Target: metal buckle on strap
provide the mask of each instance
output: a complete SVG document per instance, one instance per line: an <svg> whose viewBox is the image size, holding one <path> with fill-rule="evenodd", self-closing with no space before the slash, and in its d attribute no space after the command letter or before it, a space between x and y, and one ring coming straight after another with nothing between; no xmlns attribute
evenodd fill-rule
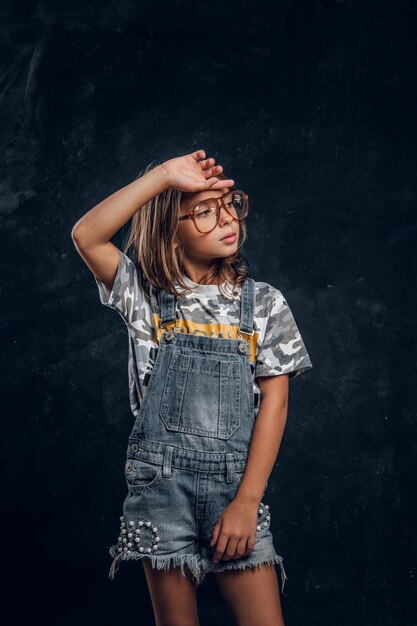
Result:
<svg viewBox="0 0 417 626"><path fill-rule="evenodd" d="M239 331L238 334L238 339L247 340L245 341L250 341L250 339L248 339L242 336L242 333L251 337L254 335L254 330L253 328L250 332L244 331Z"/></svg>
<svg viewBox="0 0 417 626"><path fill-rule="evenodd" d="M159 322L159 328L160 328L166 331L172 331L173 327L174 327L175 327L176 321L174 320L173 322L172 320L168 322ZM170 325L172 326L170 329L169 326Z"/></svg>

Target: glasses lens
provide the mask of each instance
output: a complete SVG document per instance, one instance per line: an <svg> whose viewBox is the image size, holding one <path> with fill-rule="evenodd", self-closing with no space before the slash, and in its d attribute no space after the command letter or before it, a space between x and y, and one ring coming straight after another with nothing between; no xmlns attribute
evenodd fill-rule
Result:
<svg viewBox="0 0 417 626"><path fill-rule="evenodd" d="M194 217L197 225L200 232L209 232L216 226L217 212L217 205L215 201L211 200L207 200L199 204L194 210Z"/></svg>
<svg viewBox="0 0 417 626"><path fill-rule="evenodd" d="M246 196L238 190L231 192L230 197L226 196L225 202L229 209L229 205L226 203L230 203L230 208L231 206L234 210L238 219L242 219L246 216L248 207L248 202L247 204Z"/></svg>

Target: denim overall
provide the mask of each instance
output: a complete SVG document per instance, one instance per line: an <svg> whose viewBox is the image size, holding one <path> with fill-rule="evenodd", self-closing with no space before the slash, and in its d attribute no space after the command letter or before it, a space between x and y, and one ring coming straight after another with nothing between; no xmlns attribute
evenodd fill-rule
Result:
<svg viewBox="0 0 417 626"><path fill-rule="evenodd" d="M249 556L213 562L215 547L210 545L213 528L223 510L234 498L244 471L255 420L254 411L253 377L250 362L250 336L254 334L255 281L248 276L242 286L240 320L238 339L218 338L176 331L176 297L164 290L159 291L161 339L156 358L141 406L129 438L125 470L128 493L124 502L118 541L108 552L114 558L109 575L113 579L120 560L149 558L158 569L180 566L182 574L186 563L199 585L207 572L243 568L264 563L280 563L283 589L286 578L281 557L275 551L270 525L269 506L260 501L255 546Z"/></svg>

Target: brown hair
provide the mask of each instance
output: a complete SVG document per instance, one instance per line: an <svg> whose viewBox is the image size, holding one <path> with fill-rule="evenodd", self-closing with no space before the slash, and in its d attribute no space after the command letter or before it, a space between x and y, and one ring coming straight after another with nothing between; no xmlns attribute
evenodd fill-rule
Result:
<svg viewBox="0 0 417 626"><path fill-rule="evenodd" d="M180 239L176 247L172 244L177 231L181 212L181 197L183 192L177 189L169 188L156 196L139 208L132 218L130 229L126 235L127 241L123 249L141 269L145 279L156 289L164 289L170 293L185 296L184 291L190 293L191 289L181 280L184 273L183 259L184 249ZM241 253L241 249L247 237L245 219L239 223L239 237L238 248L235 253L227 257L213 260L212 266L199 284L211 284L215 277L219 285L225 281L230 281L235 286L241 285L249 274L249 265ZM159 161L153 161L142 171L138 174L137 179L158 165ZM175 279L184 292L177 292L175 286ZM218 178L227 179L224 174L219 174Z"/></svg>

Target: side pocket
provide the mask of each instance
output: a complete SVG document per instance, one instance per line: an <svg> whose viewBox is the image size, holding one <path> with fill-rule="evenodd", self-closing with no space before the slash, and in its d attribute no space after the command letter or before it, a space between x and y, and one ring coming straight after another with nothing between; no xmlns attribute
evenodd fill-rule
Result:
<svg viewBox="0 0 417 626"><path fill-rule="evenodd" d="M137 493L151 488L155 486L162 476L162 467L140 459L134 459L128 458L125 464L125 477L129 491L133 493Z"/></svg>

